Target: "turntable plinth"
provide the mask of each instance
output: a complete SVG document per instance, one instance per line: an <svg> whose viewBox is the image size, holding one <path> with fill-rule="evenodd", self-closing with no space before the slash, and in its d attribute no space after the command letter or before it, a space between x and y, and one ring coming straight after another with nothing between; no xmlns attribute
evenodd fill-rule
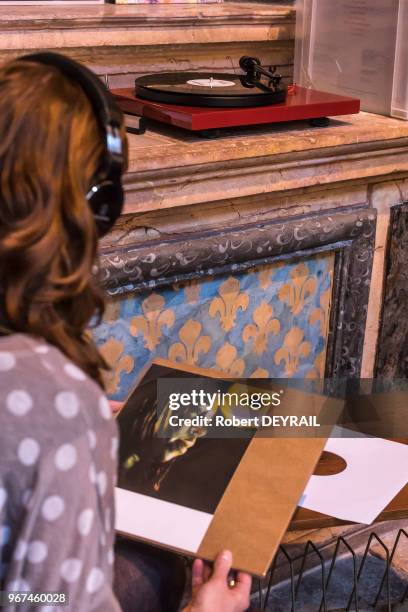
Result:
<svg viewBox="0 0 408 612"><path fill-rule="evenodd" d="M273 123L277 123L354 114L359 112L360 102L356 99L299 87L295 87L292 93L288 94L285 102L267 106L240 108L209 108L177 105L154 102L136 97L132 88L116 89L112 91L124 112L141 116L164 123L193 131L216 129L228 127Z"/></svg>

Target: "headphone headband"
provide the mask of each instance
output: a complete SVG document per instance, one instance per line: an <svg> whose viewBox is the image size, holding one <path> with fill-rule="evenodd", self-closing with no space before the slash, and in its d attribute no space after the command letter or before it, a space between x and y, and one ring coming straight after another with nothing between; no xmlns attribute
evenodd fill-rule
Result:
<svg viewBox="0 0 408 612"><path fill-rule="evenodd" d="M101 80L90 69L66 56L52 52L41 52L23 56L18 59L22 61L30 61L56 67L65 75L71 78L80 85L89 99L96 116L100 119L103 127L108 124L118 127L122 125L122 114L117 105L112 95Z"/></svg>

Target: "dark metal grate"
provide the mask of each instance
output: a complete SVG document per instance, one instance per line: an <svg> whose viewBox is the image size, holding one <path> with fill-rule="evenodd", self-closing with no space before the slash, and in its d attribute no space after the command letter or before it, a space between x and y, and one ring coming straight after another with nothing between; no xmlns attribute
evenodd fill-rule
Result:
<svg viewBox="0 0 408 612"><path fill-rule="evenodd" d="M289 568L290 590L290 612L301 612L298 602L299 591L304 579L306 562L311 555L315 555L319 562L317 567L320 567L320 586L322 595L320 605L316 607L316 612L330 612L328 597L328 591L335 568L339 558L340 550L345 550L352 562L353 573L347 605L343 609L347 611L360 612L360 594L364 571L369 558L373 542L378 544L384 552L384 557L385 568L374 599L369 605L374 609L381 609L391 612L395 603L406 604L408 609L408 584L404 587L404 591L396 598L392 596L390 585L390 573L396 552L402 540L408 541L408 533L403 529L399 529L391 550L375 532L371 532L359 564L356 552L343 536L338 538L331 561L325 560L322 554L313 542L307 541L303 554L291 557L284 545L280 546L279 550L273 561L267 580L266 592L260 579L258 585L260 610L267 610L272 589L273 581L278 558L283 557ZM296 572L295 567L300 564L300 570ZM329 563L328 573L326 570ZM364 604L365 610L368 605Z"/></svg>

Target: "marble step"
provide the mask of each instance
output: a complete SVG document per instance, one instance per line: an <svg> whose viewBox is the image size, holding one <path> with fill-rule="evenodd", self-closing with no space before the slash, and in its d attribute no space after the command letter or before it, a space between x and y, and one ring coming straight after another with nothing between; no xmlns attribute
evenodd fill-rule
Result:
<svg viewBox="0 0 408 612"><path fill-rule="evenodd" d="M269 42L250 42L224 43L213 45L164 45L140 47L137 51L132 47L101 49L93 49L91 53L88 48L70 50L70 55L76 59L85 63L101 76L107 75L109 86L113 88L133 87L135 77L142 74L175 70L209 72L237 72L239 64L239 58L243 55L253 55L259 58L264 66L270 64L281 66L280 71L292 82L293 74L293 41L278 41Z"/></svg>
<svg viewBox="0 0 408 612"><path fill-rule="evenodd" d="M210 203L246 197L258 199L268 193L292 190L297 191L308 187L330 185L346 181L371 180L398 172L408 172L408 123L383 116L362 113L332 120L329 126L320 128L312 127L306 123L267 125L226 129L218 139L206 139L183 130L150 122L144 135L129 135L129 168L125 180L127 190L126 213L136 213L202 204L203 198Z"/></svg>
<svg viewBox="0 0 408 612"><path fill-rule="evenodd" d="M267 4L251 3L194 4L172 5L167 4L143 5L50 6L3 6L0 24L0 49L7 51L42 48L60 48L97 47L163 45L214 44L230 42L245 42L289 40L294 38L294 10L292 2Z"/></svg>
<svg viewBox="0 0 408 612"><path fill-rule="evenodd" d="M285 65L284 71L291 79L293 58L294 18L293 1L267 4L249 2L201 5L127 5L35 7L31 6L3 7L0 23L0 63L30 50L47 49L59 50L87 64L98 74L107 78L111 87L132 87L135 76L149 72L170 70L215 71L228 72L237 68L239 57L250 54L259 57L263 64Z"/></svg>

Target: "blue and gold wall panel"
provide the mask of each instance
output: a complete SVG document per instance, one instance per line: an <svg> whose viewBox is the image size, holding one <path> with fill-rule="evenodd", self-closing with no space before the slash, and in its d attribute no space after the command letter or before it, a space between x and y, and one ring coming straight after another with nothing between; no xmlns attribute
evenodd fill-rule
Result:
<svg viewBox="0 0 408 612"><path fill-rule="evenodd" d="M272 264L240 273L207 278L127 296L110 299L103 322L92 331L100 349L113 368L107 379L107 390L112 399L125 399L142 367L154 357L160 357L207 368L216 368L238 377L322 377L324 373L333 279L334 253L328 253L297 261Z"/></svg>

